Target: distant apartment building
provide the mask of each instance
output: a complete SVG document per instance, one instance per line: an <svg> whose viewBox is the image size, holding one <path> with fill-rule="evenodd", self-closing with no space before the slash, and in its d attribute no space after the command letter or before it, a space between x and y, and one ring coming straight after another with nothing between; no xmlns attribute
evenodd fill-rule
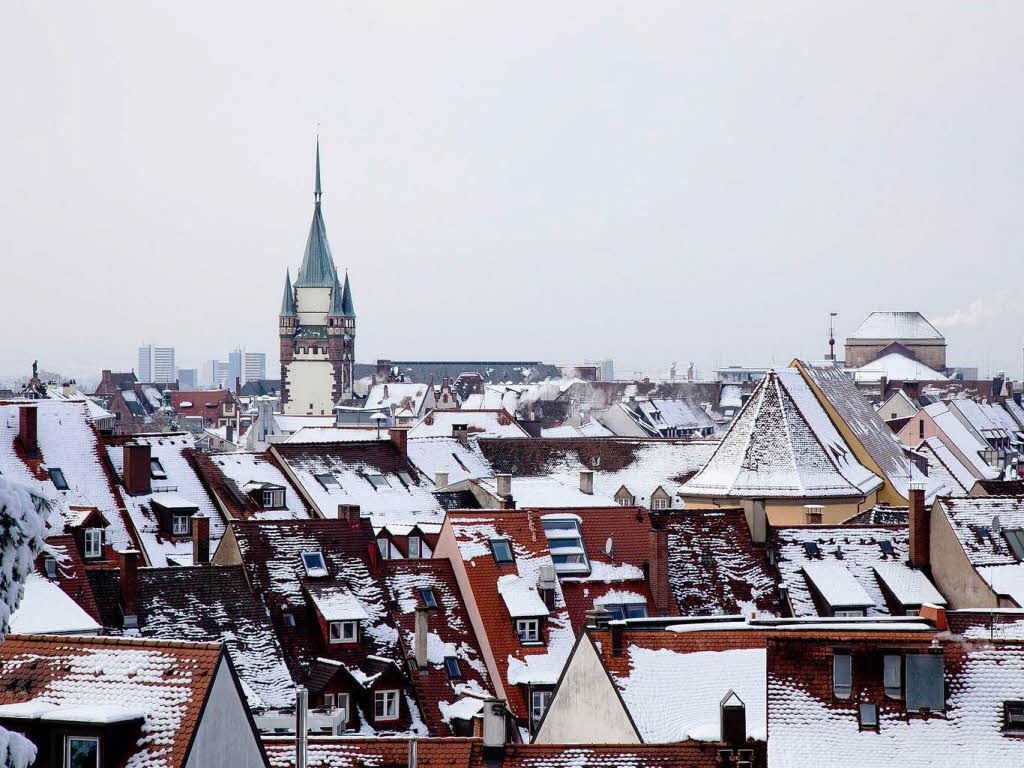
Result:
<svg viewBox="0 0 1024 768"><path fill-rule="evenodd" d="M230 352L228 356L228 378L227 383L232 390L235 384L236 379L242 383L246 380L243 377L244 373L243 369L245 353L242 349L237 349Z"/></svg>
<svg viewBox="0 0 1024 768"><path fill-rule="evenodd" d="M261 352L257 353L245 352L243 362L243 372L242 383L266 379L266 354Z"/></svg>
<svg viewBox="0 0 1024 768"><path fill-rule="evenodd" d="M175 359L175 349L172 347L154 347L152 359L152 383L170 383L174 381L176 372Z"/></svg>
<svg viewBox="0 0 1024 768"><path fill-rule="evenodd" d="M199 373L197 368L179 368L177 371L177 379L180 390L190 391L198 389L198 385Z"/></svg>
<svg viewBox="0 0 1024 768"><path fill-rule="evenodd" d="M152 365L153 355L153 349L152 345L143 345L138 348L138 366L136 374L138 381L148 383L153 382L153 369Z"/></svg>

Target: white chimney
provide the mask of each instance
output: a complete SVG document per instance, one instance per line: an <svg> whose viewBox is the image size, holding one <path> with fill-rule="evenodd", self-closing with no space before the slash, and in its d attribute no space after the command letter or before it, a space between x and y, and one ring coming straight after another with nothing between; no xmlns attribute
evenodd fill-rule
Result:
<svg viewBox="0 0 1024 768"><path fill-rule="evenodd" d="M419 669L427 669L427 608L421 605L416 607L415 620L414 649L416 662Z"/></svg>
<svg viewBox="0 0 1024 768"><path fill-rule="evenodd" d="M580 490L582 493L592 495L594 492L594 472L591 470L580 470Z"/></svg>
<svg viewBox="0 0 1024 768"><path fill-rule="evenodd" d="M483 745L485 749L504 749L506 735L505 716L505 702L501 699L485 699L483 707Z"/></svg>
<svg viewBox="0 0 1024 768"><path fill-rule="evenodd" d="M511 474L497 474L496 479L497 495L503 498L510 497L512 493L511 486L512 478Z"/></svg>
<svg viewBox="0 0 1024 768"><path fill-rule="evenodd" d="M435 483L436 487L441 488L446 487L449 483L449 472L439 472L441 471L435 473Z"/></svg>
<svg viewBox="0 0 1024 768"><path fill-rule="evenodd" d="M296 738L296 768L306 768L307 760L307 717L308 693L304 686L297 686L296 691L296 705L295 709L296 719L296 726L295 730Z"/></svg>

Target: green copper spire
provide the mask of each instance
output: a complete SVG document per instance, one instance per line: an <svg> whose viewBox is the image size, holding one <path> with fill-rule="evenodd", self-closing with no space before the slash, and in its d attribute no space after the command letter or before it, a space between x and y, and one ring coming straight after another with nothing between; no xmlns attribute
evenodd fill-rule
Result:
<svg viewBox="0 0 1024 768"><path fill-rule="evenodd" d="M313 217L301 266L294 287L331 287L336 278L336 270L327 237L320 204L321 191L319 149L319 144L317 139L315 196Z"/></svg>
<svg viewBox="0 0 1024 768"><path fill-rule="evenodd" d="M345 315L343 308L343 304L342 289L339 283L337 275L335 273L331 294L331 302L328 314L329 317L340 317Z"/></svg>
<svg viewBox="0 0 1024 768"><path fill-rule="evenodd" d="M297 315L294 297L294 293L290 279L290 270L286 270L286 283L283 296L280 315L287 317L295 317Z"/></svg>
<svg viewBox="0 0 1024 768"><path fill-rule="evenodd" d="M319 142L319 138L317 134L316 145L316 160L315 183L314 199L316 203L319 203L321 196L321 184L320 165Z"/></svg>
<svg viewBox="0 0 1024 768"><path fill-rule="evenodd" d="M342 298L342 313L347 317L354 317L355 315L348 273L346 273Z"/></svg>

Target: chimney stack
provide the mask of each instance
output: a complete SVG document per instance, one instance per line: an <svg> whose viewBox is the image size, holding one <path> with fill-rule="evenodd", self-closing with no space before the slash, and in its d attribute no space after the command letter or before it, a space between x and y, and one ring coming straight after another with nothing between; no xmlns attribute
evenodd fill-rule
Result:
<svg viewBox="0 0 1024 768"><path fill-rule="evenodd" d="M483 716L483 749L485 760L503 760L504 756L507 732L506 725L506 709L504 699L485 699L482 712Z"/></svg>
<svg viewBox="0 0 1024 768"><path fill-rule="evenodd" d="M422 605L418 605L415 610L415 619L414 650L417 667L421 670L427 670L427 608Z"/></svg>
<svg viewBox="0 0 1024 768"><path fill-rule="evenodd" d="M456 439L464 445L468 444L469 429L467 424L452 424L452 437Z"/></svg>
<svg viewBox="0 0 1024 768"><path fill-rule="evenodd" d="M235 377L235 393L236 397L241 395L241 390L240 377Z"/></svg>
<svg viewBox="0 0 1024 768"><path fill-rule="evenodd" d="M594 472L591 470L580 470L580 490L582 493L592 495L594 492Z"/></svg>
<svg viewBox="0 0 1024 768"><path fill-rule="evenodd" d="M226 431L225 433L227 443L233 443L234 433L234 426L229 422L226 426Z"/></svg>
<svg viewBox="0 0 1024 768"><path fill-rule="evenodd" d="M930 513L925 504L925 493L923 483L910 483L909 498L909 520L910 560L913 567L928 570L930 566Z"/></svg>
<svg viewBox="0 0 1024 768"><path fill-rule="evenodd" d="M449 472L439 472L441 471L435 473L435 484L438 488L442 488L446 487L449 483Z"/></svg>
<svg viewBox="0 0 1024 768"><path fill-rule="evenodd" d="M823 505L817 504L804 504L805 512L805 524L810 525L819 525L823 523Z"/></svg>
<svg viewBox="0 0 1024 768"><path fill-rule="evenodd" d="M130 495L146 494L151 492L151 446L147 444L126 443L123 447L123 461L122 482L125 489Z"/></svg>
<svg viewBox="0 0 1024 768"><path fill-rule="evenodd" d="M193 565L209 564L210 560L210 543L209 539L210 527L210 521L209 517L202 513L197 513L191 517L192 529Z"/></svg>
<svg viewBox="0 0 1024 768"><path fill-rule="evenodd" d="M649 586L657 615L663 616L669 613L670 587L668 575L668 531L653 522L649 531L650 553L648 576L649 580Z"/></svg>
<svg viewBox="0 0 1024 768"><path fill-rule="evenodd" d="M361 512L360 505L338 504L338 519L348 521L350 527L358 527L361 523Z"/></svg>
<svg viewBox="0 0 1024 768"><path fill-rule="evenodd" d="M129 549L121 552L120 573L120 582L121 604L125 627L137 627L136 617L137 613L137 578L138 562L140 554L137 550Z"/></svg>
<svg viewBox="0 0 1024 768"><path fill-rule="evenodd" d="M33 405L22 405L19 410L19 435L21 444L23 449L28 456L33 457L38 456L38 415L37 406Z"/></svg>
<svg viewBox="0 0 1024 768"><path fill-rule="evenodd" d="M403 456L407 456L407 446L408 432L406 429L392 428L389 431L390 438L399 450Z"/></svg>
<svg viewBox="0 0 1024 768"><path fill-rule="evenodd" d="M721 741L736 746L744 745L747 739L745 710L745 703L730 689L720 703Z"/></svg>
<svg viewBox="0 0 1024 768"><path fill-rule="evenodd" d="M496 482L497 495L503 499L509 498L512 494L511 488L512 478L511 474L497 474L495 478Z"/></svg>

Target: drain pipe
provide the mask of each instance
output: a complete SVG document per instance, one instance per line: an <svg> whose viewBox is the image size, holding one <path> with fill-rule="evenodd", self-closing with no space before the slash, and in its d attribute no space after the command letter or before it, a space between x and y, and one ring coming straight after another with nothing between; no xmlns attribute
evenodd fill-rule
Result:
<svg viewBox="0 0 1024 768"><path fill-rule="evenodd" d="M296 705L295 709L296 717L295 739L296 749L296 759L295 764L296 768L306 768L307 762L307 714L308 694L306 689L302 686L296 686Z"/></svg>

